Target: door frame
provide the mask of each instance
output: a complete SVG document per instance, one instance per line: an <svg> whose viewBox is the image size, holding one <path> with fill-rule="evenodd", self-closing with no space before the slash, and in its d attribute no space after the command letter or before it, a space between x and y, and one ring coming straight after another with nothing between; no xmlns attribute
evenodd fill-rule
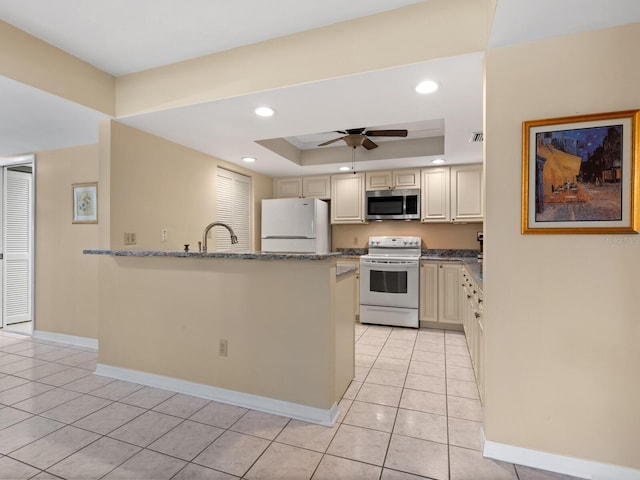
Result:
<svg viewBox="0 0 640 480"><path fill-rule="evenodd" d="M29 335L33 335L35 328L35 258L36 220L36 156L33 154L7 157L0 157L0 181L3 186L4 180L4 173L5 167L24 165L30 165L32 169L31 215L31 230L32 234L30 251L30 283L29 287L31 291L30 299L32 316L31 323L31 328L29 332L19 331L15 331L15 333L25 333ZM2 290L0 293L0 325L4 331L13 332L11 325L5 326L5 321L3 311L4 286L1 279L3 275L4 263L3 261L0 273L0 287ZM4 235L4 216L0 210L0 235ZM4 245L0 243L0 251L4 252Z"/></svg>

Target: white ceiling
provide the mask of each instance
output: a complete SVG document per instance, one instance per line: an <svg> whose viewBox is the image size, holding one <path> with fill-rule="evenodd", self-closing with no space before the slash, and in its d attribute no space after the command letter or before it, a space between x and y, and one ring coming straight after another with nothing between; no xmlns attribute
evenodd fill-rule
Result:
<svg viewBox="0 0 640 480"><path fill-rule="evenodd" d="M254 156L259 160L249 168L274 176L322 173L332 173L351 160L351 151L340 142L324 148L334 153L336 163L302 167L255 143L259 140L297 136L299 141L315 140L311 134L326 138L335 130L361 127L430 130L435 123L445 129L445 158L448 163L481 162L481 145L468 143L471 133L482 129L482 52L467 55L259 93L197 105L124 118L118 120L233 163L241 163L242 156ZM0 19L70 53L116 76L409 5L423 0L269 0L135 0L0 0ZM97 142L97 122L105 115L0 76L0 157ZM640 21L639 0L499 0L489 42L491 48L609 26ZM432 156L367 160L368 151L358 148L358 169L419 166L433 160ZM413 90L418 81L428 77L440 82L440 90L431 96L417 96ZM276 107L276 116L270 119L256 118L251 111L259 103Z"/></svg>

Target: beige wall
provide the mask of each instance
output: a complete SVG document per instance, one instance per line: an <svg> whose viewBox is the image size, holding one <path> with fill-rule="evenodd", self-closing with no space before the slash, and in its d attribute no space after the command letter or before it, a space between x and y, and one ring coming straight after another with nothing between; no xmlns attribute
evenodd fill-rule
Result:
<svg viewBox="0 0 640 480"><path fill-rule="evenodd" d="M119 116L185 105L358 73L484 50L487 38L487 20L490 1L480 0L428 0L412 6L308 31L133 74L117 78L117 112Z"/></svg>
<svg viewBox="0 0 640 480"><path fill-rule="evenodd" d="M640 82L640 65L634 61L640 41L640 24L625 26L489 51L486 64L486 170L487 194L485 228L487 234L485 266L486 370L485 432L488 440L531 449L640 469L638 449L640 381L640 323L638 319L638 268L640 264L640 240L637 235L520 235L521 150L522 122L527 120L640 108L638 89Z"/></svg>
<svg viewBox="0 0 640 480"><path fill-rule="evenodd" d="M189 243L192 251L196 251L205 226L216 219L216 168L220 166L251 177L254 207L253 244L255 250L259 244L260 220L260 203L262 198L271 198L273 182L271 178L219 160L166 140L113 121L108 132L104 132L100 142L108 142L110 146L109 158L110 208L110 249L124 249L124 232L136 232L137 244L126 249L181 250ZM168 242L160 242L160 233L163 228L168 229Z"/></svg>
<svg viewBox="0 0 640 480"><path fill-rule="evenodd" d="M453 224L445 224L435 223L423 224L417 221L406 222L402 221L385 221L381 222L372 222L368 224L340 225L332 225L332 249L343 248L366 248L369 236L391 235L418 236L422 238L422 248L435 249L478 249L479 245L476 239L476 233L483 230L483 223Z"/></svg>
<svg viewBox="0 0 640 480"><path fill-rule="evenodd" d="M115 115L115 78L93 66L4 22L0 22L0 74L15 80L110 115Z"/></svg>
<svg viewBox="0 0 640 480"><path fill-rule="evenodd" d="M35 329L45 331L90 338L98 338L98 262L96 258L83 255L81 250L97 247L99 224L72 224L72 184L98 181L98 146L91 145L37 153L36 159L35 180L36 192L35 225ZM98 185L99 209L101 193L100 185Z"/></svg>

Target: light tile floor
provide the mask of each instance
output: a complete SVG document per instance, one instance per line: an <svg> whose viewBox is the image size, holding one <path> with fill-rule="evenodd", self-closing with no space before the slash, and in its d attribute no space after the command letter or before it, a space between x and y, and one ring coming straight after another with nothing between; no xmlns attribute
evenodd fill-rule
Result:
<svg viewBox="0 0 640 480"><path fill-rule="evenodd" d="M480 450L481 406L463 333L429 329L422 330L356 325L356 376L340 404L341 414L338 423L331 428L94 375L97 353L92 350L59 345L0 330L0 480L35 479L172 479L227 480L231 479L398 480L434 479L441 480L555 480L571 478L482 458Z"/></svg>

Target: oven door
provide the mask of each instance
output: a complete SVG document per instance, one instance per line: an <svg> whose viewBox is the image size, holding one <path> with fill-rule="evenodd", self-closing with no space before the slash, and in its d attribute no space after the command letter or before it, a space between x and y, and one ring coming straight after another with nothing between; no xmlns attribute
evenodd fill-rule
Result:
<svg viewBox="0 0 640 480"><path fill-rule="evenodd" d="M367 256L362 256L360 263L360 304L367 305L418 309L419 297L419 261L415 259L383 258L374 258Z"/></svg>

